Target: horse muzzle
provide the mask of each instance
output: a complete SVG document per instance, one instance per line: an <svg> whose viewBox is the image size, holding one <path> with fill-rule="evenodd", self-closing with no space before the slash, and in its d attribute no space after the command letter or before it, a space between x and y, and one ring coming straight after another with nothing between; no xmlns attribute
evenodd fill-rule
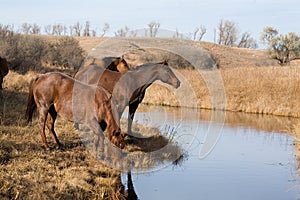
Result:
<svg viewBox="0 0 300 200"><path fill-rule="evenodd" d="M179 87L180 87L181 82L178 80L174 81L174 82L173 86L177 89Z"/></svg>

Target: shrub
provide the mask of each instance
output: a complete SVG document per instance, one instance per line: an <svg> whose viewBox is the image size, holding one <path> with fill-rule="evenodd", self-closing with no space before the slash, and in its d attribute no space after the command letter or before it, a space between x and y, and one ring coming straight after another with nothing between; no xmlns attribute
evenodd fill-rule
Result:
<svg viewBox="0 0 300 200"><path fill-rule="evenodd" d="M275 29L271 27L265 27L261 36L261 40L269 46L268 48L272 57L273 58L277 60L278 60L279 64L283 65L287 64L291 61L300 58L300 37L296 35L296 34L292 32L285 35L279 34L281 35L278 35L278 31Z"/></svg>
<svg viewBox="0 0 300 200"><path fill-rule="evenodd" d="M71 37L66 37L61 38L54 42L48 44L47 53L44 61L52 65L61 66L65 68L75 68L75 69L79 68L84 58L84 52L82 48L79 45L78 41Z"/></svg>
<svg viewBox="0 0 300 200"><path fill-rule="evenodd" d="M71 37L62 37L55 41L51 41L45 37L38 36L34 35L28 35L16 34L13 32L3 28L3 26L0 26L0 56L4 57L8 60L10 69L18 71L24 73L30 70L37 71L41 70L43 64L47 63L51 65L62 66L66 68L78 68L81 64L84 58L84 53L82 49L79 45L78 41Z"/></svg>

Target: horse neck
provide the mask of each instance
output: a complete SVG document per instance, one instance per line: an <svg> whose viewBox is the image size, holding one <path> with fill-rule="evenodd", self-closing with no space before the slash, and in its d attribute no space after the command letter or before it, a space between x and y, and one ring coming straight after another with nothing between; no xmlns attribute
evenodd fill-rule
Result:
<svg viewBox="0 0 300 200"><path fill-rule="evenodd" d="M135 82L135 85L143 86L147 85L148 88L154 81L158 80L159 76L157 68L158 66L159 68L160 64L152 64L154 65L146 66L142 69L137 69L139 70L130 72L132 76L131 80Z"/></svg>

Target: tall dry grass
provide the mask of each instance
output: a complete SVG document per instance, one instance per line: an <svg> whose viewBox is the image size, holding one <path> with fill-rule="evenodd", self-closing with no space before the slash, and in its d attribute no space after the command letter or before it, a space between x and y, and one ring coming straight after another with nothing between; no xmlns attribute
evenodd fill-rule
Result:
<svg viewBox="0 0 300 200"><path fill-rule="evenodd" d="M198 72L194 70L176 70L182 77L182 84L177 91L157 84L150 87L146 94L144 102L148 104L158 104L172 106L185 106L189 107L195 105L199 108L216 109L220 109L252 113L266 114L270 114L282 116L300 117L300 106L299 102L300 96L300 66L293 66L279 67L245 67L221 69L218 71L208 71ZM217 94L222 94L223 87L225 90L225 100L226 104L222 104L224 96L219 97L220 103L212 104L212 96L207 86L207 77L214 77L214 74L221 74L223 85L217 85L221 83L216 81L215 89ZM180 104L180 99L189 99L186 104ZM193 100L192 96L197 96L197 104L191 101ZM211 82L214 80L208 80Z"/></svg>

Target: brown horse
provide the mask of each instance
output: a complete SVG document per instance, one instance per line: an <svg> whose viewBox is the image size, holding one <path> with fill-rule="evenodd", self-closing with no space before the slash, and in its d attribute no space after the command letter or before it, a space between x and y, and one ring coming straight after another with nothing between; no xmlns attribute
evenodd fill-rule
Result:
<svg viewBox="0 0 300 200"><path fill-rule="evenodd" d="M109 91L113 96L116 101L118 113L120 117L124 110L127 105L129 106L128 121L128 133L132 132L131 131L132 122L135 113L138 106L142 101L145 95L146 90L154 81L159 80L163 82L173 86L177 89L180 85L180 82L172 71L167 62L163 62L159 63L152 63L144 64L126 72L122 73L117 72L113 72L109 70L100 69L93 65L81 69L75 74L75 78L83 82L90 84L97 84L103 87Z"/></svg>
<svg viewBox="0 0 300 200"><path fill-rule="evenodd" d="M105 68L111 70L111 71L124 72L128 70L129 70L128 64L127 63L123 57L106 57L102 59L96 58L92 58L92 57L86 59L83 65L83 67L87 67L91 65Z"/></svg>
<svg viewBox="0 0 300 200"><path fill-rule="evenodd" d="M52 134L54 140L60 148L62 146L58 139L54 130L54 124L58 113L62 117L70 121L83 122L87 123L94 133L94 149L96 152L100 139L102 144L104 137L103 132L107 127L108 133L108 137L111 142L120 148L124 148L125 145L123 136L121 135L121 131L117 122L114 118L117 113L115 108L111 101L111 95L106 90L101 87L87 85L79 82L61 73L52 72L37 76L32 82L29 92L26 114L28 122L31 121L35 109L37 108L39 113L39 127L43 143L46 149L49 149L45 134L45 125ZM103 150L102 145L101 150Z"/></svg>
<svg viewBox="0 0 300 200"><path fill-rule="evenodd" d="M7 75L9 70L8 68L8 64L6 59L5 58L1 58L0 56L0 90L2 90L2 88L3 78Z"/></svg>

